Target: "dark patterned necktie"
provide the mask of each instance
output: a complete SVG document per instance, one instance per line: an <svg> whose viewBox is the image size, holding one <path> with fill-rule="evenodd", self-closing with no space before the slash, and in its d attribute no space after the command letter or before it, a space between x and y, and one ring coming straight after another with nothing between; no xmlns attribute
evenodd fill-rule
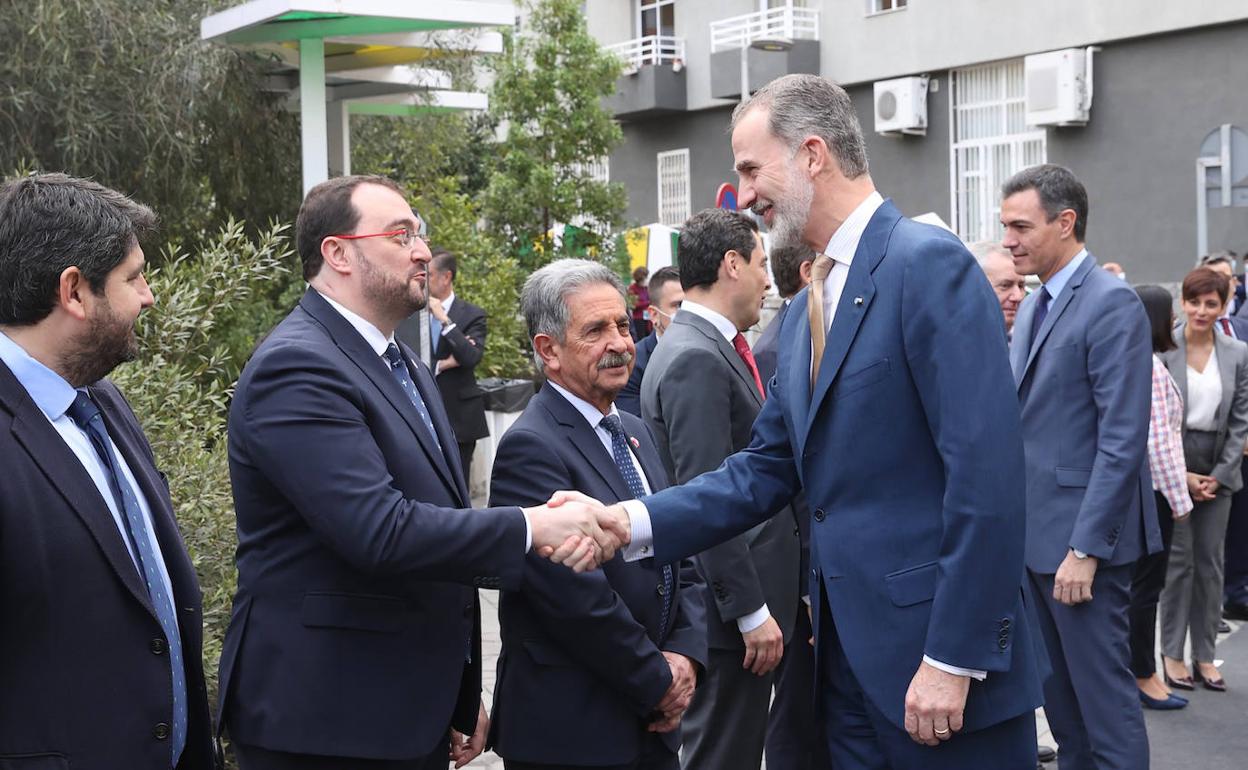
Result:
<svg viewBox="0 0 1248 770"><path fill-rule="evenodd" d="M647 494L628 446L628 441L619 416L614 414L605 416L600 423L611 435L613 459L633 498L639 499ZM674 574L670 564L664 564L662 568L663 587L660 635L666 632L674 589Z"/></svg>
<svg viewBox="0 0 1248 770"><path fill-rule="evenodd" d="M100 411L87 395L80 391L68 411L68 415L87 435L104 468L111 491L122 518L152 605L167 642L173 684L172 741L173 765L177 764L186 742L187 724L187 693L181 641L176 620L176 612L173 598L168 592L158 565L158 557L152 546L148 527L135 491L125 476L113 451Z"/></svg>
<svg viewBox="0 0 1248 770"><path fill-rule="evenodd" d="M1046 288L1042 286L1039 290L1039 294L1036 311L1035 311L1030 332L1030 338L1028 350L1030 352L1035 345L1039 330L1048 314L1051 297Z"/></svg>
<svg viewBox="0 0 1248 770"><path fill-rule="evenodd" d="M441 451L442 448L424 400L420 395L413 382L410 373L396 344L390 343L384 355L389 364L393 375L410 400L433 439Z"/></svg>

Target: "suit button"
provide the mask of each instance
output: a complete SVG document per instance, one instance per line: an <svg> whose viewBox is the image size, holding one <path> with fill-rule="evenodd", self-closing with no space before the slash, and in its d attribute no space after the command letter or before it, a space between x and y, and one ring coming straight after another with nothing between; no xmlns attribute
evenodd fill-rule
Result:
<svg viewBox="0 0 1248 770"><path fill-rule="evenodd" d="M1001 638L998 642L998 647L1003 650L1007 649L1009 645L1009 641L1005 638Z"/></svg>
<svg viewBox="0 0 1248 770"><path fill-rule="evenodd" d="M1010 618L1003 618L1000 623L1001 629L1006 629L1010 628L1012 624Z"/></svg>
<svg viewBox="0 0 1248 770"><path fill-rule="evenodd" d="M150 643L150 651L156 655L162 655L166 650L166 644L164 640L160 638L153 638Z"/></svg>
<svg viewBox="0 0 1248 770"><path fill-rule="evenodd" d="M795 527L792 533L796 536L800 536L800 528L796 527Z"/></svg>
<svg viewBox="0 0 1248 770"><path fill-rule="evenodd" d="M169 738L171 732L170 727L167 723L161 722L156 725L153 732L154 736L157 740L165 740Z"/></svg>
<svg viewBox="0 0 1248 770"><path fill-rule="evenodd" d="M665 595L665 588L663 584L659 584L656 589L657 595L661 597Z"/></svg>
<svg viewBox="0 0 1248 770"><path fill-rule="evenodd" d="M1002 628L999 633L999 639L1004 640L1008 639L1010 633L1008 629Z"/></svg>
<svg viewBox="0 0 1248 770"><path fill-rule="evenodd" d="M818 508L813 512L813 517L816 522L822 522L825 517L825 513L822 509Z"/></svg>

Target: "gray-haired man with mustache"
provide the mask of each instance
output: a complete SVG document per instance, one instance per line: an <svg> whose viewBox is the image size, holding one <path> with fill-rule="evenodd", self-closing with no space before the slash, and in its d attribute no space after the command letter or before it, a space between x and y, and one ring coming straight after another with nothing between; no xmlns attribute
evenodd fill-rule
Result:
<svg viewBox="0 0 1248 770"><path fill-rule="evenodd" d="M741 332L757 324L764 295L769 287L767 260L754 221L736 212L713 209L694 214L685 224L679 237L680 279L686 295L680 309L654 351L642 382L642 414L655 435L673 482L681 484L720 465L725 458L748 445L753 423L765 400L764 387L751 351ZM744 534L699 554L694 561L707 585L709 664L685 720L685 741L681 759L685 770L756 770L761 763L774 670L792 633L801 589L799 535L793 512L788 506L757 531Z"/></svg>

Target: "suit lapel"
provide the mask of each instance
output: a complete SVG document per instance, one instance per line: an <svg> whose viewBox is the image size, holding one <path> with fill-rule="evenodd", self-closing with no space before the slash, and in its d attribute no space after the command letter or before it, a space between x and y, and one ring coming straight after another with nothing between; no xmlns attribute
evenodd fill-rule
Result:
<svg viewBox="0 0 1248 770"><path fill-rule="evenodd" d="M805 320L808 316L809 289L805 288L798 292L790 306L790 310L796 320L792 322L798 325L798 331L790 336L791 355L786 387L790 396L786 401L792 413L793 424L798 430L797 447L804 447L809 426L808 416L811 407L810 396L811 388L810 378L812 349L809 325ZM797 319L803 319L800 324Z"/></svg>
<svg viewBox="0 0 1248 770"><path fill-rule="evenodd" d="M1018 380L1020 384L1032 365L1040 349L1065 310L1070 306L1087 275L1096 265L1095 259L1089 254L1073 275L1065 289L1060 292L1060 296L1052 300L1053 304L1038 331L1034 343L1030 345L1027 354L1026 363ZM1031 319L1034 319L1034 308L1029 319L1027 332L1030 337Z"/></svg>
<svg viewBox="0 0 1248 770"><path fill-rule="evenodd" d="M807 416L806 433L817 413L849 350L874 297L876 290L871 274L883 258L889 235L902 215L889 201L885 201L872 217L859 243L831 326L827 333L825 348L818 375L811 395L811 407ZM809 381L809 370L805 378Z"/></svg>
<svg viewBox="0 0 1248 770"><path fill-rule="evenodd" d="M437 446L432 447L436 453L447 465L452 474L463 505L468 506L470 498L466 482L467 471L460 466L457 439L446 415L441 393L437 386L432 373L416 358L405 352L404 356L415 385L426 405L443 451L436 452ZM454 447L456 451L448 451L447 447ZM423 423L419 426L424 428Z"/></svg>
<svg viewBox="0 0 1248 770"><path fill-rule="evenodd" d="M696 329L710 341L723 357L751 394L755 403L761 408L763 395L759 392L753 376L741 356L710 321L686 311L673 320L673 324L681 321Z"/></svg>
<svg viewBox="0 0 1248 770"><path fill-rule="evenodd" d="M1235 393L1235 368L1232 364L1233 358L1231 351L1232 341L1223 334L1215 330L1214 335L1215 350L1217 351L1219 375L1221 380L1222 394L1216 413L1218 425L1223 425Z"/></svg>
<svg viewBox="0 0 1248 770"><path fill-rule="evenodd" d="M1017 388L1021 387L1029 353L1028 346L1037 300L1037 295L1033 293L1025 298L1018 310L1011 340L1009 355L1013 377Z"/></svg>
<svg viewBox="0 0 1248 770"><path fill-rule="evenodd" d="M632 500L633 495L618 470L613 458L606 450L597 434L584 417L565 397L547 383L535 398L543 405L561 427L566 438L609 487L619 500Z"/></svg>
<svg viewBox="0 0 1248 770"><path fill-rule="evenodd" d="M407 395L389 370L387 362L375 353L362 336L314 290L309 289L301 300L300 305L325 327L333 341L364 374L391 405L408 426L448 488L459 492L459 486L433 436L424 425ZM410 356L401 345L400 349L411 368ZM426 397L427 409L430 402Z"/></svg>
<svg viewBox="0 0 1248 770"><path fill-rule="evenodd" d="M20 443L88 530L117 576L138 602L155 615L137 566L131 558L115 521L97 487L77 457L56 431L6 366L0 363L0 400L5 401L14 414L11 430L16 440Z"/></svg>

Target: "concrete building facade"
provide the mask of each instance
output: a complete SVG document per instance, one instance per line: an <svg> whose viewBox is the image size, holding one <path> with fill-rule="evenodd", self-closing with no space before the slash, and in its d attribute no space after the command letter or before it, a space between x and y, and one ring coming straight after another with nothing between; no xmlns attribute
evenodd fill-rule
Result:
<svg viewBox="0 0 1248 770"><path fill-rule="evenodd" d="M999 183L1017 170L1041 161L1065 164L1085 182L1090 196L1088 246L1101 260L1122 262L1132 281L1177 281L1199 256L1199 172L1206 183L1205 250L1248 251L1248 188L1248 112L1248 2L1215 0L1182 4L1164 0L831 0L587 0L585 12L590 34L625 58L628 68L610 105L623 126L626 140L609 161L610 178L627 186L631 222L678 224L686 214L714 204L719 185L735 182L727 125L746 78L751 91L785 72L813 72L839 83L851 94L867 137L873 180L909 216L934 211L967 240L999 236ZM927 111L922 134L877 133L877 108L907 115L915 101ZM1043 109L1056 105L1088 107L1071 125L1060 125ZM1228 185L1223 189L1218 163L1222 135L1229 139ZM1074 70L1047 69L1053 59L1035 55L1062 50ZM899 78L908 89L878 96L876 84L891 92ZM1197 158L1212 156L1212 166L1198 172Z"/></svg>

